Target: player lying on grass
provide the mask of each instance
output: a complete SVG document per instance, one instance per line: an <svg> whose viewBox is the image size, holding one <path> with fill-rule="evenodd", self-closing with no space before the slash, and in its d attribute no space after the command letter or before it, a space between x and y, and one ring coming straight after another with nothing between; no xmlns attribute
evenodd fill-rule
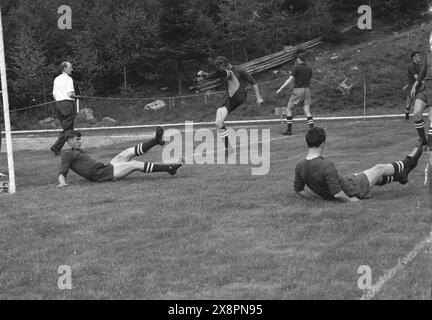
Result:
<svg viewBox="0 0 432 320"><path fill-rule="evenodd" d="M382 186L396 181L405 185L408 181L408 175L416 166L419 158L422 152L422 148L421 144L415 147L411 153L403 160L387 164L378 164L360 173L351 174L343 176L339 175L333 163L323 158L322 154L324 150L326 135L324 129L316 127L309 130L306 136L306 140L309 150L307 156L297 164L295 171L294 189L296 193L305 198L321 198L327 200L339 200L345 202L353 202L368 198L369 193L373 186ZM312 192L305 190L306 184Z"/></svg>
<svg viewBox="0 0 432 320"><path fill-rule="evenodd" d="M74 131L67 134L67 142L71 149L63 152L61 162L61 170L58 177L59 184L59 188L67 186L66 177L70 168L79 175L91 181L97 182L112 181L121 179L126 177L135 171L140 171L145 173L160 172L166 172L174 176L182 164L157 164L153 163L136 161L130 159L142 155L156 145L164 145L163 137L164 131L161 127L157 127L155 138L132 147L125 150L112 159L108 164L101 163L93 159L83 151L81 149L81 133L78 131Z"/></svg>

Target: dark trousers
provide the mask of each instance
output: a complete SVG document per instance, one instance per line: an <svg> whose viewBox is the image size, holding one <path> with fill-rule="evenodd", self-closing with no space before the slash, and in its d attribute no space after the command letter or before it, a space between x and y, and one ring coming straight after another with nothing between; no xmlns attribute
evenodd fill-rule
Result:
<svg viewBox="0 0 432 320"><path fill-rule="evenodd" d="M53 144L52 148L60 152L66 141L66 134L69 132L74 130L74 125L76 112L73 100L63 100L62 101L58 101L55 105L57 117L62 125L63 131L59 135L58 140Z"/></svg>

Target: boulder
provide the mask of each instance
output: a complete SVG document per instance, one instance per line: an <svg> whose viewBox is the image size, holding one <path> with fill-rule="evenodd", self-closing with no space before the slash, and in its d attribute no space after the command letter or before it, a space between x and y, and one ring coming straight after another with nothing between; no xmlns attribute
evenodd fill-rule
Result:
<svg viewBox="0 0 432 320"><path fill-rule="evenodd" d="M117 122L118 121L114 119L109 117L104 117L102 120L102 125L104 126L108 126L115 125Z"/></svg>
<svg viewBox="0 0 432 320"><path fill-rule="evenodd" d="M53 123L56 120L51 117L48 117L44 119L39 121L40 126L41 125L45 125Z"/></svg>
<svg viewBox="0 0 432 320"><path fill-rule="evenodd" d="M82 108L77 116L77 120L79 121L93 123L97 122L96 118L94 117L93 110L89 108Z"/></svg>
<svg viewBox="0 0 432 320"><path fill-rule="evenodd" d="M158 110L163 108L166 107L166 103L162 100L157 100L145 105L145 109L148 110Z"/></svg>

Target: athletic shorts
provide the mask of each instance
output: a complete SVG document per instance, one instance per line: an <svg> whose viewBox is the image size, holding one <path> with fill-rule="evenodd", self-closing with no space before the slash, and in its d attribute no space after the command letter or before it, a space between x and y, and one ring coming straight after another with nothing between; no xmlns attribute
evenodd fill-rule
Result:
<svg viewBox="0 0 432 320"><path fill-rule="evenodd" d="M232 112L233 111L245 101L247 97L247 92L244 90L237 90L233 96L231 97L228 96L224 101L222 107L226 107L228 111L228 114Z"/></svg>
<svg viewBox="0 0 432 320"><path fill-rule="evenodd" d="M432 81L430 80L426 80L425 83L424 87L419 91L417 93L415 97L415 98L420 100L422 101L428 106L432 105Z"/></svg>
<svg viewBox="0 0 432 320"><path fill-rule="evenodd" d="M112 165L110 164L104 165L106 164L101 164L101 165L93 169L90 175L90 180L96 182L114 181L114 169Z"/></svg>
<svg viewBox="0 0 432 320"><path fill-rule="evenodd" d="M302 105L302 106L306 105L310 105L312 104L312 100L310 90L309 88L294 88L288 104L297 105Z"/></svg>
<svg viewBox="0 0 432 320"><path fill-rule="evenodd" d="M368 197L369 192L371 188L369 184L369 181L365 173L358 173L354 174L343 176L342 181L343 181L342 186L343 191L350 197L357 197L360 199L364 199Z"/></svg>

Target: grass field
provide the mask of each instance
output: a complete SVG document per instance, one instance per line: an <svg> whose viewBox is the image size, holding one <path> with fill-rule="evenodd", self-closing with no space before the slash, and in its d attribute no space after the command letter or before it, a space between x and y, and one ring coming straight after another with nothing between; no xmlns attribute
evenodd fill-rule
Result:
<svg viewBox="0 0 432 320"><path fill-rule="evenodd" d="M423 182L427 157L423 156L410 176L410 183L405 186L396 183L374 190L372 199L353 204L301 200L293 192L293 172L296 162L304 156L306 151L304 140L305 123L294 123L297 135L288 138L280 136L281 126L271 126L271 170L267 176L252 176L249 165L185 165L174 178L166 174L134 174L124 181L100 184L90 183L71 173L72 187L56 190L56 177L59 160L46 151L16 151L15 158L18 192L15 196L0 195L0 299L301 299L358 299L365 293L357 287L358 267L365 264L372 268L373 284L431 232L432 213L429 207L429 193ZM365 169L375 164L403 159L417 141L412 124L407 125L401 120L387 121L325 122L317 124L327 129L326 157L333 161L342 175ZM430 244L392 277L376 295L374 299L431 299L432 249ZM105 162L132 142L118 143L98 149L93 142L88 152ZM72 267L72 290L59 290L57 269L61 264ZM154 148L142 159L159 162L161 148ZM0 155L1 164L5 161L5 153Z"/></svg>

